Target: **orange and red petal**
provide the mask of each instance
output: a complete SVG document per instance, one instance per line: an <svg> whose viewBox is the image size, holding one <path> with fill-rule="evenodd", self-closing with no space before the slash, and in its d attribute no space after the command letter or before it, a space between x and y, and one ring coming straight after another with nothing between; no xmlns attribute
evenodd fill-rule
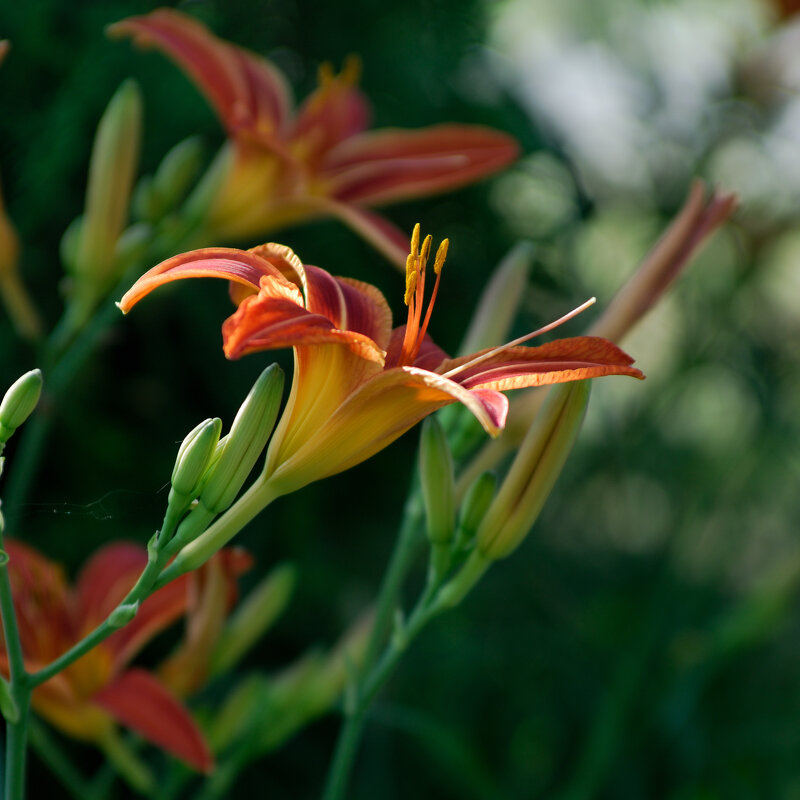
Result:
<svg viewBox="0 0 800 800"><path fill-rule="evenodd" d="M506 349L473 366L466 366L481 353L445 362L438 368L441 373L448 374L461 364L465 369L449 376L468 389L486 388L499 391L545 385L612 375L626 375L638 378L644 377L641 371L631 366L633 359L613 343L598 337L583 336L556 340L537 347L520 346Z"/></svg>
<svg viewBox="0 0 800 800"><path fill-rule="evenodd" d="M283 277L281 270L269 259L264 257L260 252L239 250L234 248L203 248L174 256L162 262L148 271L127 291L118 304L123 313L127 313L132 307L153 290L167 283L180 279L209 277L226 279L251 291L257 291L262 277L269 276L280 279Z"/></svg>
<svg viewBox="0 0 800 800"><path fill-rule="evenodd" d="M107 712L120 723L138 733L144 738L200 772L209 773L214 767L213 757L202 733L186 709L167 688L149 673L140 669L131 669L121 674L110 684L94 695L93 702Z"/></svg>
<svg viewBox="0 0 800 800"><path fill-rule="evenodd" d="M361 358L383 364L384 352L373 340L362 334L336 328L332 321L321 314L309 312L303 305L299 290L290 285L266 278L262 282L260 292L243 300L234 314L225 321L222 329L225 355L229 358L237 358L249 353L263 350L336 344L344 346Z"/></svg>
<svg viewBox="0 0 800 800"><path fill-rule="evenodd" d="M282 74L268 62L215 36L200 22L185 14L169 9L159 9L149 14L128 18L110 27L109 32L114 36L131 35L137 45L157 47L177 63L190 77L208 99L230 133L234 134L241 129L274 133L283 128L288 118L291 100L288 86Z"/></svg>
<svg viewBox="0 0 800 800"><path fill-rule="evenodd" d="M330 152L321 165L320 174L327 182L330 195L345 203L374 204L430 194L464 185L502 169L519 156L519 145L510 135L485 127L450 124L443 124L420 130L387 129L363 133L344 141Z"/></svg>

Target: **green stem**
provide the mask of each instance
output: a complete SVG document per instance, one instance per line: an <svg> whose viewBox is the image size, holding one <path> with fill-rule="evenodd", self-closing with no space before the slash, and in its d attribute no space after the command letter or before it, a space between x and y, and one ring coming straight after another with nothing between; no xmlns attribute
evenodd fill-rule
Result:
<svg viewBox="0 0 800 800"><path fill-rule="evenodd" d="M14 721L7 720L5 791L4 800L23 800L25 788L25 770L28 722L31 690L25 666L8 569L8 559L5 553L0 568L0 613L2 620L9 666L11 696L19 713L18 719ZM3 545L2 533L0 533L0 549Z"/></svg>
<svg viewBox="0 0 800 800"><path fill-rule="evenodd" d="M433 618L449 606L436 602L436 586L429 584L425 589L417 605L402 630L401 635L392 638L383 655L364 680L354 707L346 711L347 717L338 740L322 800L341 800L345 797L350 776L365 725L368 710L374 698L390 677L410 643Z"/></svg>

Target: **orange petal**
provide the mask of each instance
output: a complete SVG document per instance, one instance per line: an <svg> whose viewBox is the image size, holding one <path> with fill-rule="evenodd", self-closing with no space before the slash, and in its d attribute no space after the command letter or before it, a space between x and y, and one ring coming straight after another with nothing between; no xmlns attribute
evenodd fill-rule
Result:
<svg viewBox="0 0 800 800"><path fill-rule="evenodd" d="M125 726L130 728L152 743L199 771L208 773L214 768L213 757L201 732L187 711L174 696L152 674L140 669L132 669L122 674L112 683L93 696L93 701Z"/></svg>
<svg viewBox="0 0 800 800"><path fill-rule="evenodd" d="M281 278L283 273L271 260L263 256L260 248L259 252L239 250L232 248L204 248L177 255L162 262L148 271L127 291L118 304L119 308L126 313L145 296L158 287L169 282L186 278L210 277L227 279L234 283L242 285L251 291L258 291L260 279L266 275ZM283 257L275 256L279 262L284 262Z"/></svg>
<svg viewBox="0 0 800 800"><path fill-rule="evenodd" d="M147 15L128 18L110 27L109 31L113 36L130 35L138 45L157 47L168 55L187 73L209 100L229 132L234 135L243 130L261 136L276 136L286 124L289 113L290 92L283 75L268 61L222 40L215 36L202 24L188 15L169 9L159 9Z"/></svg>
<svg viewBox="0 0 800 800"><path fill-rule="evenodd" d="M489 433L495 435L503 428L507 411L507 400L502 394L491 391L469 391L453 381L431 372L413 367L401 367L381 372L363 383L331 414L310 412L305 420L306 436L297 438L292 447L284 447L279 458L269 458L274 454L271 447L268 459L269 482L283 493L295 490L312 481L335 474L360 463L388 445L429 414L452 402L462 402L474 414Z"/></svg>
<svg viewBox="0 0 800 800"><path fill-rule="evenodd" d="M453 380L469 389L486 388L498 391L559 383L609 375L626 375L639 378L644 377L641 371L630 366L634 360L610 341L597 337L574 337L553 341L537 347L520 346L506 349L488 359L449 376ZM447 375L460 365L467 365L482 353L444 362L437 371ZM492 348L481 352L490 353Z"/></svg>
<svg viewBox="0 0 800 800"><path fill-rule="evenodd" d="M506 134L485 127L450 124L445 124L418 130L387 129L365 133L342 142L328 154L321 167L321 174L329 181L329 193L338 200L349 203L373 204L429 194L454 188L471 182L504 168L518 156L519 148L515 140Z"/></svg>

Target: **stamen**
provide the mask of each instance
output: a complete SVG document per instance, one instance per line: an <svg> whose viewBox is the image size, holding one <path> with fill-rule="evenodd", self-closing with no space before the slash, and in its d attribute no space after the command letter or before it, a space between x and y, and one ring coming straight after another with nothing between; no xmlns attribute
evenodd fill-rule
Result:
<svg viewBox="0 0 800 800"><path fill-rule="evenodd" d="M435 257L434 266L434 273L438 276L441 272L443 266L449 249L449 239L445 238L440 244Z"/></svg>
<svg viewBox="0 0 800 800"><path fill-rule="evenodd" d="M531 339L548 332L561 325L584 311L596 302L597 298L593 297L558 319L534 331L491 350L443 374L442 377L449 378L491 358L511 348L527 342Z"/></svg>
<svg viewBox="0 0 800 800"><path fill-rule="evenodd" d="M420 229L420 225L418 222L414 227L412 234L410 245L410 255L414 256L418 255L419 249Z"/></svg>

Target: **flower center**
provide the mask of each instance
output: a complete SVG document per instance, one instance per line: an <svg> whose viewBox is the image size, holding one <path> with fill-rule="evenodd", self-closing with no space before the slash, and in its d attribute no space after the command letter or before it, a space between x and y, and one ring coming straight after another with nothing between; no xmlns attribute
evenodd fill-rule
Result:
<svg viewBox="0 0 800 800"><path fill-rule="evenodd" d="M422 317L424 305L426 270L432 244L432 236L426 236L420 250L420 226L416 223L412 235L410 251L406 261L406 285L404 301L408 308L408 316L404 338L399 359L399 366L413 364L419 354L428 326L440 283L441 271L447 255L450 240L444 239L440 244L436 254L433 267L436 279L427 307L424 318Z"/></svg>

